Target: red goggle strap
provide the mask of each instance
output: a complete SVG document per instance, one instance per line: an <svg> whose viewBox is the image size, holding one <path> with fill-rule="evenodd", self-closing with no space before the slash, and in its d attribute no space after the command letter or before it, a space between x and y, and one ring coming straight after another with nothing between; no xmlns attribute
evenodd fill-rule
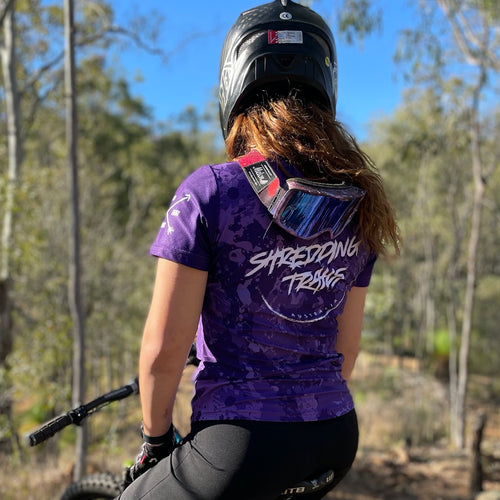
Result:
<svg viewBox="0 0 500 500"><path fill-rule="evenodd" d="M280 181L273 169L268 160L256 150L253 150L248 153L237 160L249 182L251 186L263 204L269 209L272 207L280 191Z"/></svg>

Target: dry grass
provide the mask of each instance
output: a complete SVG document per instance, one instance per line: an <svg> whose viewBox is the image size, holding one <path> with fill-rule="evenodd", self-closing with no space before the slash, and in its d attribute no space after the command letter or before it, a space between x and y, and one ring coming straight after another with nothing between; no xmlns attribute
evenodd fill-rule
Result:
<svg viewBox="0 0 500 500"><path fill-rule="evenodd" d="M363 448L386 448L410 443L415 446L435 443L446 437L448 422L448 405L446 388L434 378L418 371L418 366L411 360L384 359L366 354L360 357L353 379L350 385L355 398L360 428L361 444Z"/></svg>

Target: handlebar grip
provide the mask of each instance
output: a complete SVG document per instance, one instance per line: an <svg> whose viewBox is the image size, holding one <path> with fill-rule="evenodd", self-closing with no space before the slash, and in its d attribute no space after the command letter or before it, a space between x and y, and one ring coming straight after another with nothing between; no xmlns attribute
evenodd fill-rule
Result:
<svg viewBox="0 0 500 500"><path fill-rule="evenodd" d="M107 401L117 401L125 398L133 394L139 394L138 379L136 376L130 383L126 385L112 391L108 393L103 396Z"/></svg>
<svg viewBox="0 0 500 500"><path fill-rule="evenodd" d="M39 429L30 434L27 438L29 445L33 446L37 445L53 436L57 432L69 425L73 422L72 418L68 414L64 414L54 419L43 426Z"/></svg>

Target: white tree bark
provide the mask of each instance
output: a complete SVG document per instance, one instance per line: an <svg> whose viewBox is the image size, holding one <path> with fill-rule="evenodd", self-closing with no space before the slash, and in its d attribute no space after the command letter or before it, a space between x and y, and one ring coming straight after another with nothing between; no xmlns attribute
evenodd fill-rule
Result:
<svg viewBox="0 0 500 500"><path fill-rule="evenodd" d="M68 174L71 214L69 249L69 272L68 295L70 310L73 322L73 403L75 407L83 403L85 395L85 336L84 319L81 295L80 235L79 197L77 151L77 107L75 89L75 82L74 7L73 0L64 0L65 49L65 87L66 109L66 135L68 159ZM87 428L84 423L77 429L76 456L74 474L74 479L78 481L85 473L87 449Z"/></svg>
<svg viewBox="0 0 500 500"><path fill-rule="evenodd" d="M7 124L7 161L8 165L7 182L5 189L5 201L2 210L2 228L0 246L0 368L6 367L6 360L12 349L13 338L12 329L12 308L10 290L11 286L10 265L11 241L16 189L18 181L19 170L22 160L22 152L20 136L20 112L19 99L15 71L16 64L15 41L15 23L14 8L15 2L11 0L2 6L0 13L0 24L4 33L3 42L0 46L0 53L5 93L5 109ZM0 399L0 413L6 416L10 426L12 402L9 387L1 387L0 392L5 395Z"/></svg>

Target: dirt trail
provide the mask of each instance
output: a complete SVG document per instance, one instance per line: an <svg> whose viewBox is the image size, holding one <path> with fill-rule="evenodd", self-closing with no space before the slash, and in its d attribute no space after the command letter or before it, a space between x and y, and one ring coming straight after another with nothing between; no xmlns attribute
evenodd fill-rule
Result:
<svg viewBox="0 0 500 500"><path fill-rule="evenodd" d="M454 454L448 451L436 448L415 450L409 460L403 460L394 454L377 451L372 451L368 453L360 453L351 472L337 490L328 495L327 499L360 500L463 500L468 499L468 465L469 461L466 454Z"/></svg>

